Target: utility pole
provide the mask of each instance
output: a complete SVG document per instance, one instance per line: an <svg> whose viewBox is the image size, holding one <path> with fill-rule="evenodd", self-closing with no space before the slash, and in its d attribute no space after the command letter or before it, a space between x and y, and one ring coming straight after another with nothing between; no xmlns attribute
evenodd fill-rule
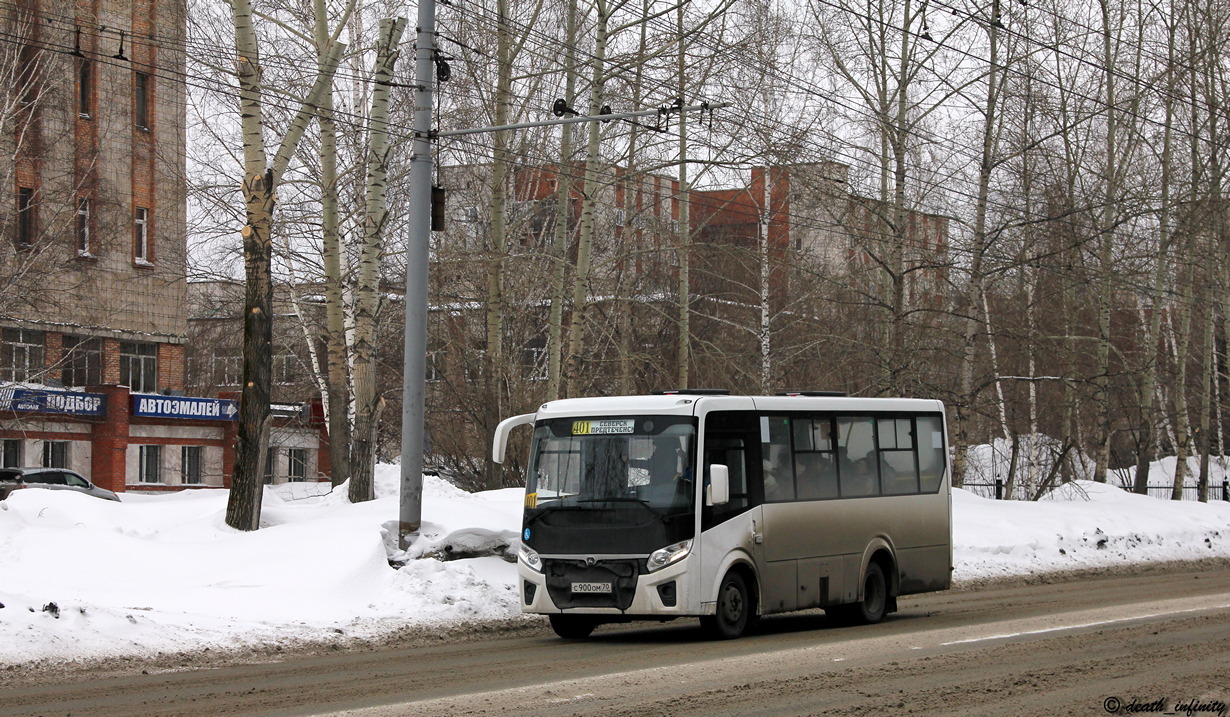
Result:
<svg viewBox="0 0 1230 717"><path fill-rule="evenodd" d="M683 107L682 102L652 110L584 116L445 132L433 132L431 127L435 62L435 0L419 0L416 43L415 98L414 102L412 155L409 181L410 199L406 253L405 320L401 452L401 489L399 523L399 547L404 550L417 538L421 526L423 457L425 422L425 385L428 303L428 276L433 159L431 141L437 138L543 126L617 120L698 111L710 111L728 106L728 102Z"/></svg>
<svg viewBox="0 0 1230 717"><path fill-rule="evenodd" d="M433 159L431 153L431 133L434 75L435 0L419 0L417 23L413 136L410 178L410 224L407 237L402 431L401 438L401 488L399 522L399 547L404 550L417 538L421 524L425 404L425 382L428 306L428 273Z"/></svg>

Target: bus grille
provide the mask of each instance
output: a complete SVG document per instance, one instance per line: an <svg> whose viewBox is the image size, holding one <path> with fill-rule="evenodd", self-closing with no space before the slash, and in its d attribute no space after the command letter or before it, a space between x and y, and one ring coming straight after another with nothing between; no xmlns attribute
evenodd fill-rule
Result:
<svg viewBox="0 0 1230 717"><path fill-rule="evenodd" d="M637 581L638 566L635 561L625 560L600 561L591 566L580 560L543 559L548 593L557 608L615 608L626 611L633 602ZM572 583L611 583L612 589L611 593L572 593Z"/></svg>

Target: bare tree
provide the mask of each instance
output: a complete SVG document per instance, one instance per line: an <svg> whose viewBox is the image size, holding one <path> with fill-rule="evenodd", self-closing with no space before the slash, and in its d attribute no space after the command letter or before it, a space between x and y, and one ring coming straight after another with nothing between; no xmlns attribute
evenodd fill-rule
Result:
<svg viewBox="0 0 1230 717"><path fill-rule="evenodd" d="M327 55L326 72L317 74L311 90L281 141L271 162L267 155L262 100L267 91L262 84L259 46L251 0L232 0L232 11L235 31L236 71L239 88L244 158L244 177L241 183L247 222L243 228L246 287L244 309L244 366L235 467L227 512L227 525L240 530L258 529L263 485L263 464L268 441L271 365L273 284L272 267L272 236L276 186L292 158L338 61L346 46L335 40Z"/></svg>

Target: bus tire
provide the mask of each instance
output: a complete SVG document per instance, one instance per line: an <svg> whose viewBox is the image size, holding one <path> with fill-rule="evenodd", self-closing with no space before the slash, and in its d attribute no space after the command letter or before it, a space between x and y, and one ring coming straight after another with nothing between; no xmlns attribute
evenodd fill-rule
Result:
<svg viewBox="0 0 1230 717"><path fill-rule="evenodd" d="M597 626L597 619L585 616L551 614L549 618L551 627L558 636L565 639L583 639L589 636Z"/></svg>
<svg viewBox="0 0 1230 717"><path fill-rule="evenodd" d="M751 623L754 610L747 583L740 573L732 570L724 576L718 591L716 603L716 614L712 616L702 616L701 622L706 631L715 639L734 639L742 635Z"/></svg>
<svg viewBox="0 0 1230 717"><path fill-rule="evenodd" d="M872 561L868 566L864 581L862 601L855 604L854 616L860 622L867 624L874 624L880 622L887 612L888 598L887 582L882 569L878 563Z"/></svg>
<svg viewBox="0 0 1230 717"><path fill-rule="evenodd" d="M868 566L864 579L863 598L860 602L831 606L825 609L826 615L838 625L873 624L882 621L888 610L889 599L886 580L882 569L878 563L872 562Z"/></svg>

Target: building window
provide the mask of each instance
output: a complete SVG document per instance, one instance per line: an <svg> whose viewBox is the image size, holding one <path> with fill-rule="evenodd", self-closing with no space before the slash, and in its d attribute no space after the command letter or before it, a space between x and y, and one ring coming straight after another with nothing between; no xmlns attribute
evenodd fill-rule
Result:
<svg viewBox="0 0 1230 717"><path fill-rule="evenodd" d="M126 385L135 393L154 393L157 389L157 345L152 343L120 342L120 380L122 384Z"/></svg>
<svg viewBox="0 0 1230 717"><path fill-rule="evenodd" d="M298 361L296 356L292 354L281 354L274 357L272 369L272 376L273 384L279 386L287 386L294 385L296 377L303 375L298 369Z"/></svg>
<svg viewBox="0 0 1230 717"><path fill-rule="evenodd" d="M263 484L269 485L273 485L276 469L277 449L274 447L268 447L266 455Z"/></svg>
<svg viewBox="0 0 1230 717"><path fill-rule="evenodd" d="M33 245L37 231L37 206L35 200L35 189L27 187L19 187L17 191L17 244L19 248L28 248Z"/></svg>
<svg viewBox="0 0 1230 717"><path fill-rule="evenodd" d="M161 445L156 445L139 445L138 478L139 483L161 483Z"/></svg>
<svg viewBox="0 0 1230 717"><path fill-rule="evenodd" d="M445 352L441 349L427 351L426 357L425 376L425 381L429 383L440 382L443 378Z"/></svg>
<svg viewBox="0 0 1230 717"><path fill-rule="evenodd" d="M78 107L79 117L88 118L92 115L92 66L89 60L81 57L78 61Z"/></svg>
<svg viewBox="0 0 1230 717"><path fill-rule="evenodd" d="M307 478L307 453L306 449L301 449L291 448L286 450L287 456L287 467L288 479L293 482L305 481Z"/></svg>
<svg viewBox="0 0 1230 717"><path fill-rule="evenodd" d="M102 349L101 340L95 337L82 337L67 335L63 337L64 356L61 381L66 386L82 387L102 384Z"/></svg>
<svg viewBox="0 0 1230 717"><path fill-rule="evenodd" d="M545 381L548 377L548 356L545 339L537 338L522 348L522 361L525 378L529 381Z"/></svg>
<svg viewBox="0 0 1230 717"><path fill-rule="evenodd" d="M144 130L150 130L149 115L150 77L147 73L138 72L134 74L134 123L137 128Z"/></svg>
<svg viewBox="0 0 1230 717"><path fill-rule="evenodd" d="M134 260L138 263L149 264L152 260L152 254L150 250L148 226L149 222L149 209L137 206L134 210L133 243Z"/></svg>
<svg viewBox="0 0 1230 717"><path fill-rule="evenodd" d="M17 467L22 464L22 441L19 439L4 439L0 441L0 467L8 468Z"/></svg>
<svg viewBox="0 0 1230 717"><path fill-rule="evenodd" d="M68 468L68 441L43 441L43 451L42 466L48 468L57 468L64 469Z"/></svg>
<svg viewBox="0 0 1230 717"><path fill-rule="evenodd" d="M199 446L183 446L181 450L181 463L182 483L188 485L200 484L202 481L202 448Z"/></svg>
<svg viewBox="0 0 1230 717"><path fill-rule="evenodd" d="M243 356L226 356L212 355L208 360L211 370L210 379L216 387L237 386L242 385L243 367Z"/></svg>
<svg viewBox="0 0 1230 717"><path fill-rule="evenodd" d="M76 238L77 252L79 256L91 256L90 222L91 202L89 197L78 197L76 219Z"/></svg>
<svg viewBox="0 0 1230 717"><path fill-rule="evenodd" d="M15 382L34 381L42 375L44 368L44 336L42 332L23 329L4 329L0 339L0 380Z"/></svg>

